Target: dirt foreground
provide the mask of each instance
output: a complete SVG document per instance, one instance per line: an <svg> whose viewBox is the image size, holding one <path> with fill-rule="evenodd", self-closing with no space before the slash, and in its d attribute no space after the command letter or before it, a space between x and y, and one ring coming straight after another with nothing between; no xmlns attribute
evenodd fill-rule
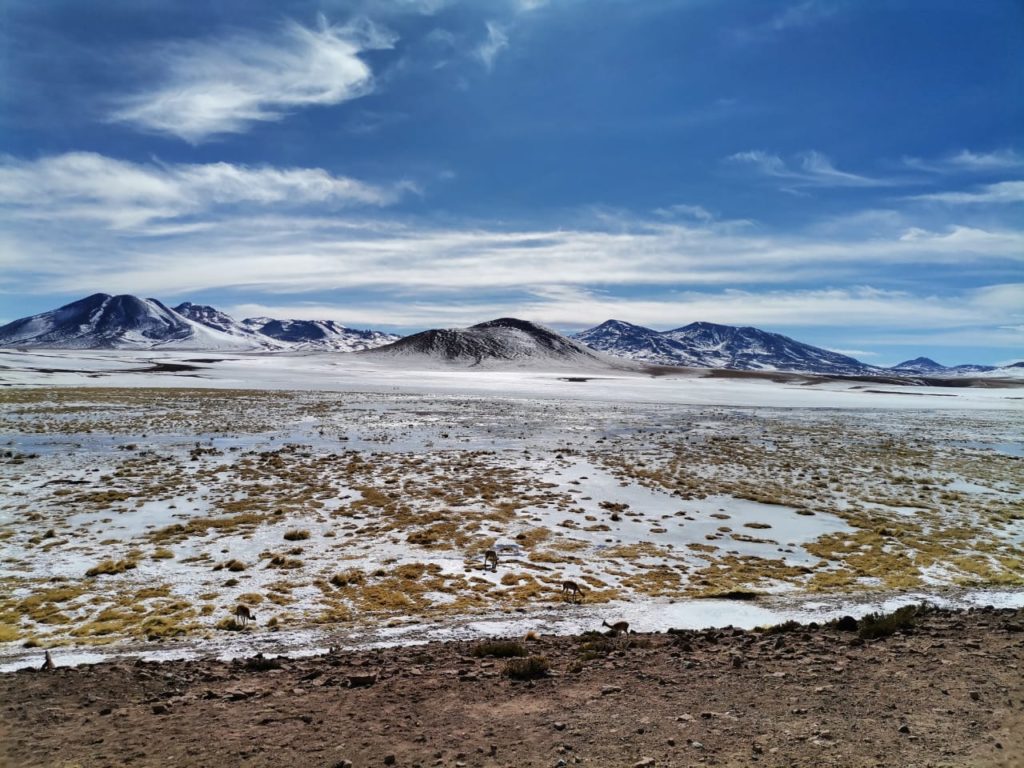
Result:
<svg viewBox="0 0 1024 768"><path fill-rule="evenodd" d="M856 633L812 626L777 634L724 630L629 636L613 643L602 637L545 637L525 642L531 655L546 656L552 671L548 677L522 683L503 676L506 659L473 656L474 643L456 642L294 659L147 663L134 661L0 675L0 762L7 766L278 766L338 768L342 766L749 766L1024 766L1024 611L982 609L964 613L930 612L912 629L883 639L860 641Z"/></svg>

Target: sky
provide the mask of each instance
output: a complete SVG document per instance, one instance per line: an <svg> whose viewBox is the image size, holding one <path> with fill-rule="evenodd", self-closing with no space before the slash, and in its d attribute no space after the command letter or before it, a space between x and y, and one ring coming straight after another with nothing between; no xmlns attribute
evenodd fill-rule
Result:
<svg viewBox="0 0 1024 768"><path fill-rule="evenodd" d="M515 315L571 332L614 318L665 331L697 320L760 327L885 366L923 354L944 363L1000 364L1024 359L1024 2L1017 0L412 0L212 0L200 4L159 0L4 0L0 5L0 323L48 310L97 291L211 304L234 315L336 320L349 326L408 332Z"/></svg>

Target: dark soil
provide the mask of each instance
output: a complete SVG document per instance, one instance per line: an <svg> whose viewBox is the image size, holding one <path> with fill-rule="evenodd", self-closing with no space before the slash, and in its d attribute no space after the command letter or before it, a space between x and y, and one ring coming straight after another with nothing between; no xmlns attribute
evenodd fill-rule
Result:
<svg viewBox="0 0 1024 768"><path fill-rule="evenodd" d="M0 675L0 763L11 766L286 766L290 768L352 766L699 766L1024 766L1024 612L986 609L964 613L932 612L890 637L864 641L834 628L798 627L772 634L731 630L629 636L549 637L523 641L531 656L545 656L552 672L538 680L514 681L501 674L509 660L473 656L474 643L459 642L373 651L342 652L302 659L146 663L134 661Z"/></svg>

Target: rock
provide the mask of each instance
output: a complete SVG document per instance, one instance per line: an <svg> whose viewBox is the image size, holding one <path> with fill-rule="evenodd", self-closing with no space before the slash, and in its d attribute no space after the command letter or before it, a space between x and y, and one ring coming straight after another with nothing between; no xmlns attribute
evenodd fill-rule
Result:
<svg viewBox="0 0 1024 768"><path fill-rule="evenodd" d="M611 685L609 686L604 686L601 690L601 695L609 695L621 692L622 688L618 686Z"/></svg>
<svg viewBox="0 0 1024 768"><path fill-rule="evenodd" d="M695 719L691 714L685 713L677 716L676 720L682 722L691 722Z"/></svg>
<svg viewBox="0 0 1024 768"><path fill-rule="evenodd" d="M835 628L840 631L847 632L855 632L859 629L859 624L858 620L849 615L845 615L835 622Z"/></svg>
<svg viewBox="0 0 1024 768"><path fill-rule="evenodd" d="M557 731L561 731L565 730L566 726L565 722L555 722L552 727Z"/></svg>
<svg viewBox="0 0 1024 768"><path fill-rule="evenodd" d="M394 754L390 754L384 757L384 765L389 766L395 765L396 761L396 757Z"/></svg>
<svg viewBox="0 0 1024 768"><path fill-rule="evenodd" d="M156 715L161 715L168 714L170 711L167 705L158 703L151 706L152 713Z"/></svg>
<svg viewBox="0 0 1024 768"><path fill-rule="evenodd" d="M372 673L366 674L352 674L347 676L348 687L352 688L373 686L378 681L379 673L377 670Z"/></svg>
<svg viewBox="0 0 1024 768"><path fill-rule="evenodd" d="M632 768L653 768L656 764L654 758L646 757L639 760L633 764Z"/></svg>
<svg viewBox="0 0 1024 768"><path fill-rule="evenodd" d="M899 727L898 731L899 733L908 734L910 733L910 729L908 725L904 723Z"/></svg>
<svg viewBox="0 0 1024 768"><path fill-rule="evenodd" d="M701 742L697 741L693 741L692 740L691 745L694 749L701 750L705 747L704 746Z"/></svg>
<svg viewBox="0 0 1024 768"><path fill-rule="evenodd" d="M981 697L980 692L975 690L969 691L969 697L974 701L979 701Z"/></svg>
<svg viewBox="0 0 1024 768"><path fill-rule="evenodd" d="M334 764L333 768L353 768L353 763L346 759L344 759L339 761Z"/></svg>

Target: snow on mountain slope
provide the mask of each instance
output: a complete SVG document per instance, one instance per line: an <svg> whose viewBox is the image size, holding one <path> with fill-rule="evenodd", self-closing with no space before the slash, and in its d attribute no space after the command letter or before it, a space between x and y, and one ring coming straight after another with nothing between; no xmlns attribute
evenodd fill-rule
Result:
<svg viewBox="0 0 1024 768"><path fill-rule="evenodd" d="M785 336L750 327L737 327L700 322L663 332L610 319L598 326L576 334L575 338L598 350L636 360L666 365L745 370L804 372L831 375L868 375L880 373L879 369L843 355L799 342Z"/></svg>
<svg viewBox="0 0 1024 768"><path fill-rule="evenodd" d="M278 320L270 318L250 318L242 321L241 325L251 331L284 344L293 349L328 349L338 351L357 351L376 348L398 340L400 336L372 330L362 330L349 328L330 320L322 321L296 320Z"/></svg>
<svg viewBox="0 0 1024 768"><path fill-rule="evenodd" d="M465 328L429 330L401 339L396 342L365 353L379 359L385 358L414 360L420 364L438 364L495 367L529 367L602 369L632 367L628 364L608 357L541 325L513 318L501 318Z"/></svg>
<svg viewBox="0 0 1024 768"><path fill-rule="evenodd" d="M0 328L0 346L52 347L85 349L142 348L174 347L183 349L226 350L235 351L250 348L252 344L184 317L155 299L142 299L127 295L112 296L98 293L54 310L15 321Z"/></svg>
<svg viewBox="0 0 1024 768"><path fill-rule="evenodd" d="M351 351L375 347L397 340L398 336L379 332L349 329L332 321L281 321L270 318L251 319L239 322L213 307L185 302L172 309L155 299L142 299L128 295L114 296L98 293L54 310L18 320L0 328L0 347L72 348L77 349L148 349L173 348L215 351L263 351L320 349L339 351Z"/></svg>
<svg viewBox="0 0 1024 768"><path fill-rule="evenodd" d="M973 375L981 373L987 373L1000 370L993 366L989 366L970 364L965 364L954 366L946 366L926 357L920 357L905 361L888 369L891 372L903 375L957 376L964 375Z"/></svg>

